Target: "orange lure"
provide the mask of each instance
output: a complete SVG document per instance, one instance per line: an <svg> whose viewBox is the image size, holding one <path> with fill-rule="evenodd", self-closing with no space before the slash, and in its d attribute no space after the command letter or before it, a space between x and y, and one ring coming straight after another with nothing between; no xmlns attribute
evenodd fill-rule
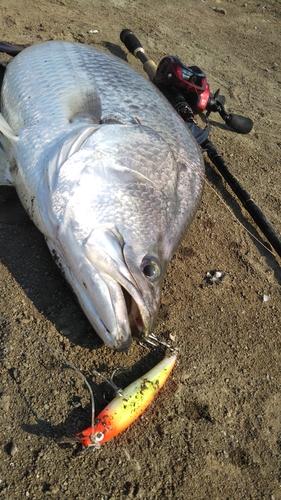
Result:
<svg viewBox="0 0 281 500"><path fill-rule="evenodd" d="M91 447L99 448L101 444L115 437L131 425L144 411L152 401L167 379L173 368L177 358L177 354L164 359L142 377L139 378L123 390L122 396L116 396L96 418L94 428L90 427L83 431L77 434L80 443L86 448Z"/></svg>

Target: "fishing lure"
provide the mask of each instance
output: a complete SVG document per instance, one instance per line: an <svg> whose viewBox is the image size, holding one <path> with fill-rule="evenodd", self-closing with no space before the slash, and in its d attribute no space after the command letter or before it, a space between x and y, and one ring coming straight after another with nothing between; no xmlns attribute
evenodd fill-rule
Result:
<svg viewBox="0 0 281 500"><path fill-rule="evenodd" d="M98 416L95 421L94 427L90 427L76 435L78 441L86 448L92 447L97 449L104 443L115 437L126 429L140 416L153 400L155 396L164 384L172 370L177 360L177 354L165 358L147 373L132 383L122 391L122 396L118 395L104 408Z"/></svg>
<svg viewBox="0 0 281 500"><path fill-rule="evenodd" d="M61 359L80 376L88 388L90 393L92 410L92 425L84 431L77 433L75 437L69 439L72 441L79 442L85 448L89 448L98 449L104 443L115 437L129 426L140 416L153 400L157 393L163 386L174 366L178 356L178 352L169 357L165 358L153 368L143 376L136 380L123 390L120 389L113 383L112 376L110 381L106 379L114 389L117 395L96 418L94 418L95 408L94 395L91 387L83 373L71 363L57 350L31 329L22 326L21 331L33 334L37 339L57 356ZM170 349L174 352L178 350L165 342L161 341L154 336L154 334L150 334L146 341L151 347L160 344ZM4 321L8 324L16 324L16 322L8 319L0 315L0 321ZM68 442L69 438L58 439L58 442Z"/></svg>

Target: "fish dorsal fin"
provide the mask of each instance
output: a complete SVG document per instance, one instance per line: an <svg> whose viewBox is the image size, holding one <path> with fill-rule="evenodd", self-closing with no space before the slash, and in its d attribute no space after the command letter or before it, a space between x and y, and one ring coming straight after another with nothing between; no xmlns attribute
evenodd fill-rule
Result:
<svg viewBox="0 0 281 500"><path fill-rule="evenodd" d="M96 91L92 90L89 90L79 95L76 98L72 99L70 106L70 113L69 120L71 123L78 120L81 121L89 120L92 123L99 124L101 120L101 103L100 98Z"/></svg>

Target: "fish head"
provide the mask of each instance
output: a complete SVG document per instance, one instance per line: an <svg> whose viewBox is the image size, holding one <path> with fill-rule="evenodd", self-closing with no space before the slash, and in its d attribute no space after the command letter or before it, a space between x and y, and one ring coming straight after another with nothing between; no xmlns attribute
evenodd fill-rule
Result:
<svg viewBox="0 0 281 500"><path fill-rule="evenodd" d="M92 267L98 275L104 289L103 293L95 297L95 307L98 307L99 314L110 333L105 340L107 344L118 350L126 350L129 346L133 337L140 337L148 335L154 328L160 302L163 274L163 268L156 248L152 249L148 242L140 242L135 243L125 236L126 230L122 235L117 228L99 227L92 231L91 235L84 242L84 254ZM101 307L102 303L106 298L106 303Z"/></svg>
<svg viewBox="0 0 281 500"><path fill-rule="evenodd" d="M175 227L178 223L178 216L182 211L177 191L179 174L177 162L168 144L155 132L148 127L119 125L100 126L81 150L72 155L62 166L56 182L51 205L56 212L56 239L48 243L76 295L81 306L97 333L108 346L121 352L129 348L133 337L146 336L153 331L159 308L164 274L182 230L180 222L175 234Z"/></svg>
<svg viewBox="0 0 281 500"><path fill-rule="evenodd" d="M96 227L77 249L75 242L69 248L69 243L72 238L67 237L68 245L63 252L48 239L47 243L53 256L68 281L88 319L102 340L111 348L117 351L126 351L130 346L133 338L141 339L153 331L159 309L165 265L157 251L156 247L149 245L134 244L134 242L126 240L116 227L111 227L109 225Z"/></svg>

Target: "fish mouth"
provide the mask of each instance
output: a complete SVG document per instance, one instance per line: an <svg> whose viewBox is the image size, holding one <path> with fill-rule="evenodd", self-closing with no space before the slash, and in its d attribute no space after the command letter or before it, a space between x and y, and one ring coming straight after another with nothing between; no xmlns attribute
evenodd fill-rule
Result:
<svg viewBox="0 0 281 500"><path fill-rule="evenodd" d="M127 308L127 310L132 337L137 338L138 338L143 335L145 328L141 314L137 304L133 298L127 291L127 290L122 287L122 290Z"/></svg>
<svg viewBox="0 0 281 500"><path fill-rule="evenodd" d="M124 262L122 272L119 267L114 273L113 277L108 268L106 273L93 264L88 258L80 260L80 273L74 272L75 267L71 266L67 261L64 254L57 247L53 245L52 240L46 240L51 252L76 296L81 307L96 333L100 336L104 343L114 350L120 352L126 351L130 346L134 337L141 338L149 333L151 326L151 315L141 293L131 275L129 280L129 274ZM126 270L127 276L123 276ZM76 278L78 273L79 279Z"/></svg>
<svg viewBox="0 0 281 500"><path fill-rule="evenodd" d="M134 292L135 299L126 288L109 275L100 272L96 274L93 283L93 278L86 284L84 279L83 284L73 280L73 275L71 276L70 283L80 305L95 331L107 346L118 352L124 352L130 348L133 338L139 339L147 335L150 330L151 325L150 316L146 307L144 307L143 300L141 295L137 298Z"/></svg>
<svg viewBox="0 0 281 500"><path fill-rule="evenodd" d="M127 321L119 321L119 323L116 322L116 331L111 331L104 325L111 340L115 342L111 346L115 351L119 352L123 352L127 350L130 346L133 339L139 340L146 335L147 329L144 324L144 322L139 308L135 300L130 294L124 287L120 286L120 293L122 293L124 298L124 304L126 308L123 309L123 318L127 317ZM119 309L118 314L119 318L121 312ZM104 341L108 344L108 342Z"/></svg>
<svg viewBox="0 0 281 500"><path fill-rule="evenodd" d="M134 278L134 272L130 271L126 263L126 259L124 255L124 245L120 244L121 238L116 231L102 229L98 231L96 230L84 241L82 253L80 247L75 254L79 255L79 259L72 260L70 254L66 255L53 245L51 241L47 240L51 253L56 255L56 261L74 292L80 305L96 333L100 336L104 343L114 350L121 352L126 351L131 345L133 338L142 338L146 336L152 331L158 310L158 299L153 292L149 283L136 272L138 279Z"/></svg>
<svg viewBox="0 0 281 500"><path fill-rule="evenodd" d="M129 282L120 274L118 280L110 275L106 275L103 273L98 273L107 291L107 295L100 296L100 301L96 293L95 298L92 302L96 310L98 316L104 327L104 332L100 328L96 329L98 333L107 345L120 352L126 351L131 345L133 338L139 339L147 335L151 327L151 316L140 292L133 282Z"/></svg>
<svg viewBox="0 0 281 500"><path fill-rule="evenodd" d="M89 265L84 277L88 290L84 290L88 295L88 299L91 304L91 309L87 315L97 332L107 345L118 351L126 351L132 343L132 337L142 337L147 335L151 330L157 307L148 284L139 277L142 282L137 282L133 272L128 267L125 253L125 246L122 236L114 229L101 227L92 231L88 238L84 242L84 254Z"/></svg>

